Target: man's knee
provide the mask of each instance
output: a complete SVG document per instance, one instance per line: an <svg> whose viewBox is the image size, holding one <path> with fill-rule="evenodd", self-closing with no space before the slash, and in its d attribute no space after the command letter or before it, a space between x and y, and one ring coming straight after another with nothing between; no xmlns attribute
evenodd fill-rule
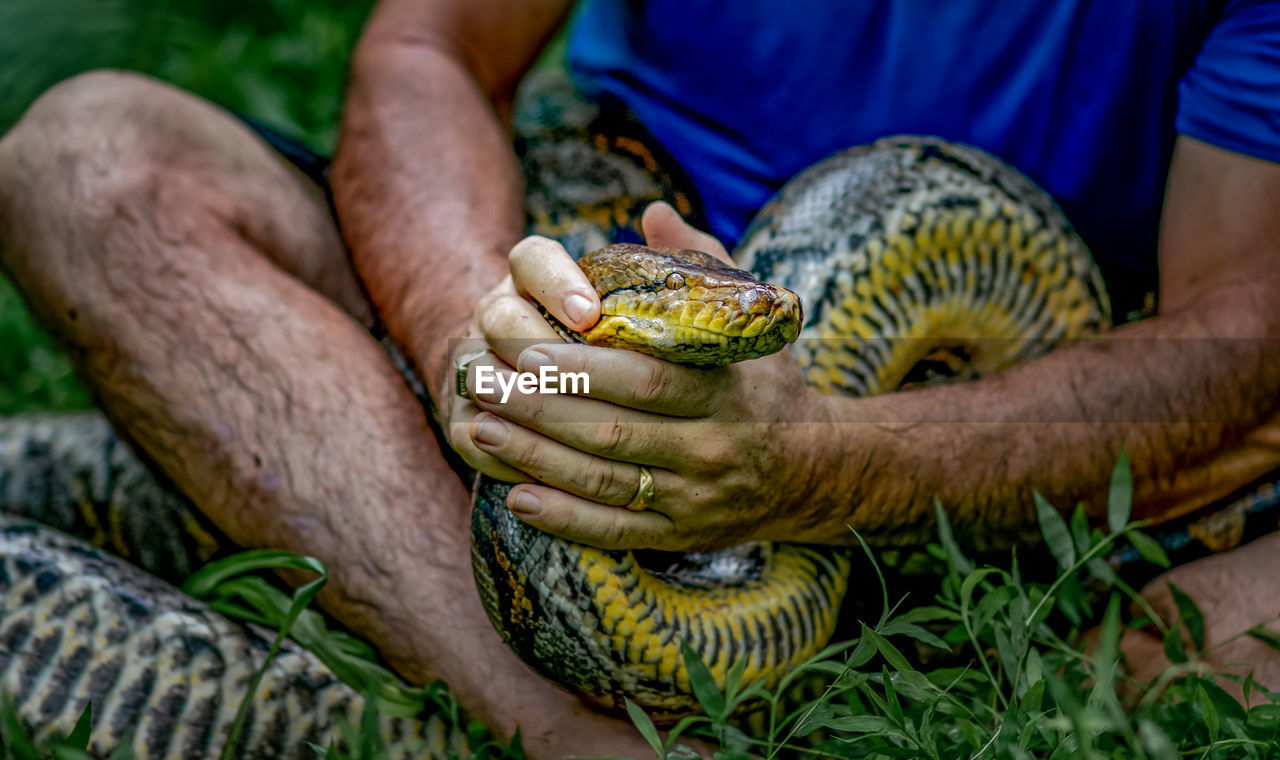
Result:
<svg viewBox="0 0 1280 760"><path fill-rule="evenodd" d="M38 234L119 214L123 202L145 196L163 198L157 191L169 156L180 151L171 131L162 126L168 118L182 118L176 107L185 96L167 86L138 75L113 71L94 71L68 79L45 92L0 141L0 253L8 264L30 246L12 245L25 232ZM55 218L58 224L45 224Z"/></svg>

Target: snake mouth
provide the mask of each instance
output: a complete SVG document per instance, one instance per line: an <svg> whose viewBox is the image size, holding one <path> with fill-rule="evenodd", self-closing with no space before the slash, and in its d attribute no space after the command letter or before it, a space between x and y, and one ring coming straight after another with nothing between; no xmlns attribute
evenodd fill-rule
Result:
<svg viewBox="0 0 1280 760"><path fill-rule="evenodd" d="M723 307L698 309L687 304L678 305L665 314L619 313L606 302L600 322L583 335L585 342L636 351L679 363L706 366L719 366L775 353L796 339L799 333L798 299L795 306L788 304L775 305L768 314L739 314L731 318L721 316L705 317L709 312L724 311ZM681 318L690 311L695 311L695 319Z"/></svg>
<svg viewBox="0 0 1280 760"><path fill-rule="evenodd" d="M596 286L602 305L602 316L595 326L576 337L586 343L637 351L679 363L706 366L718 366L772 354L798 338L804 314L799 297L790 290L759 281L750 274L702 252L685 250L657 249L631 245L614 245L595 251L578 262Z"/></svg>

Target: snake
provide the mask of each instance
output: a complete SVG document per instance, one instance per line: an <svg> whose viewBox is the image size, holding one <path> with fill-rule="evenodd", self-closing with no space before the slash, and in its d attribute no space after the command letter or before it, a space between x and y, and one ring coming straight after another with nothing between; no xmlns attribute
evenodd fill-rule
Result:
<svg viewBox="0 0 1280 760"><path fill-rule="evenodd" d="M601 116L553 99L537 106L554 117L519 129L527 188L562 187L552 198L532 192L527 208L531 230L553 235L575 256L602 298L602 319L585 333L557 329L568 340L642 351L693 366L723 365L789 349L807 382L820 392L858 397L984 376L1110 325L1106 290L1088 249L1049 195L1013 168L980 150L927 137L897 137L843 151L798 174L757 214L728 265L704 253L609 244L652 200L667 199L683 213L694 209L643 139L617 132L564 134L580 115L588 133ZM269 635L255 626L226 620L171 585L200 564L230 549L214 526L123 443L100 414L72 418L20 417L0 420L0 508L12 515L0 516L0 689L13 695L21 719L39 736L68 732L87 702L95 705L94 751L106 752L127 739L140 758L200 757L217 753L249 674L264 660ZM847 548L761 541L718 552L682 554L597 549L542 533L514 518L504 505L511 485L480 476L474 492L472 542L477 587L491 620L509 646L532 668L604 710L621 711L628 699L667 723L698 709L684 653L695 653L721 688L737 663L743 680L768 685L819 652L835 633L841 599L860 590ZM322 744L362 710L362 699L305 649L286 644L258 698L238 754L245 757L308 757L307 741ZM394 757L442 757L467 752L467 739L436 714L381 720ZM909 525L894 534L897 543L929 541L932 526Z"/></svg>
<svg viewBox="0 0 1280 760"><path fill-rule="evenodd" d="M760 212L733 256L740 269L702 253L617 245L588 254L578 262L602 301L601 321L581 335L555 324L563 339L636 351L683 364L716 366L765 356L790 344L807 382L822 393L856 397L994 373L1044 352L1060 341L1098 333L1111 322L1106 291L1091 254L1046 192L1007 165L975 148L904 136L845 151L799 174ZM550 536L515 519L504 506L511 486L481 476L473 512L473 552L477 583L493 624L526 663L604 710L621 711L629 699L666 722L698 710L682 648L688 647L705 663L720 689L740 659L743 681L770 684L820 651L832 634L849 581L850 555L840 547L761 542L693 555L600 550ZM931 534L905 525L893 541L924 543Z"/></svg>

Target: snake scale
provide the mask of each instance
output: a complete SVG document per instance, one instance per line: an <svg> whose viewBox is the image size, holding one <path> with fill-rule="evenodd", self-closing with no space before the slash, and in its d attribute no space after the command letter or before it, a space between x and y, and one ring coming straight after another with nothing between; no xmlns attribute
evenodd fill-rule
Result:
<svg viewBox="0 0 1280 760"><path fill-rule="evenodd" d="M925 138L893 138L836 155L800 174L759 214L734 256L746 272L722 273L752 288L765 280L800 295L804 320L793 351L809 382L823 392L861 395L988 373L1110 324L1106 295L1088 251L1046 194L1011 168L976 150ZM200 757L217 753L241 691L270 639L254 627L226 621L168 585L227 547L215 528L121 444L101 417L0 419L0 509L18 516L0 518L0 689L14 695L21 718L40 736L69 731L88 700L95 703L94 751L108 752L127 735L139 758ZM851 562L843 548L758 543L716 553L677 556L597 550L546 536L513 519L504 506L508 485L486 480L477 489L472 537L478 586L496 627L529 665L609 710L630 698L664 719L695 709L679 645L691 645L720 681L737 658L746 658L746 678L770 679L817 652L833 633ZM695 210L641 138L618 128L579 100L550 97L537 100L519 130L531 230L555 236L577 255L623 237L648 202L665 198L685 214ZM323 744L336 734L337 718L358 716L361 700L306 651L287 646L259 694L240 754L245 757L309 757L306 741ZM437 715L382 720L395 757L442 757L467 751L466 742ZM707 330L724 300L678 315ZM635 300L622 298L614 317L635 318ZM676 290L696 288L699 271L685 270ZM720 321L740 333L752 323L732 316ZM663 261L663 283L677 266ZM597 285L608 307L613 290Z"/></svg>

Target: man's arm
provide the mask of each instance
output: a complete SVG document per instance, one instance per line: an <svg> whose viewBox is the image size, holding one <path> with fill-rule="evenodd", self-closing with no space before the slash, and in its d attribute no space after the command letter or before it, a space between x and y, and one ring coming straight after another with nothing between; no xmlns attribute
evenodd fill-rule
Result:
<svg viewBox="0 0 1280 760"><path fill-rule="evenodd" d="M515 86L568 11L572 0L383 0L374 11L355 53L333 177L334 202L359 273L389 330L408 350L434 391L448 370L448 340L464 335L476 301L506 275L506 255L523 231L522 186L507 127Z"/></svg>
<svg viewBox="0 0 1280 760"><path fill-rule="evenodd" d="M1083 499L1099 514L1111 467L1123 447L1134 466L1136 516L1163 517L1197 508L1280 466L1280 427L1274 417L1280 404L1280 228L1280 166L1181 137L1170 170L1160 237L1161 297L1159 317L1118 329L1102 339L1065 347L1035 361L976 383L899 394L840 405L842 419L871 423L841 426L846 450L863 452L865 467L830 467L821 501L832 504L844 494L858 494L857 502L841 516L860 530L889 535L901 527L930 523L932 497L938 496L972 535L1031 523L1031 489L1039 490L1061 507ZM827 535L839 535L842 520L826 524Z"/></svg>
<svg viewBox="0 0 1280 760"><path fill-rule="evenodd" d="M1068 347L981 381L863 399L826 398L805 387L794 363L784 354L709 372L591 347L546 344L503 359L524 369L536 361L592 377L591 399L532 395L499 404L480 396L479 407L516 423L502 443L480 446L495 458L544 482L513 488L511 502L521 518L547 531L602 547L702 548L752 539L850 541L849 525L875 540L914 543L931 538L935 496L947 507L957 528L977 544L1001 543L1033 526L1032 489L1064 508L1084 499L1099 514L1111 469L1122 447L1134 465L1137 516L1166 516L1196 508L1280 466L1280 427L1273 418L1280 403L1280 266L1280 166L1182 138L1169 177L1161 244L1162 302L1160 316ZM616 462L644 464L653 469L658 499L645 513L615 508L633 495L638 473ZM563 457L552 474L538 471L550 437L591 456ZM524 266L532 280L548 265ZM564 420L594 420L594 424L558 424Z"/></svg>

